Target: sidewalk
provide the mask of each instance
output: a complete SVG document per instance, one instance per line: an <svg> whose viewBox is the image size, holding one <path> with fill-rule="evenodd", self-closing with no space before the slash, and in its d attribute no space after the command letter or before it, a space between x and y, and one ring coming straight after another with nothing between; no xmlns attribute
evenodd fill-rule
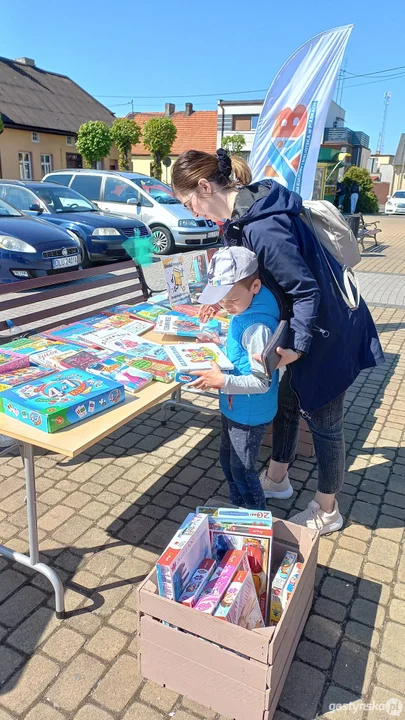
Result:
<svg viewBox="0 0 405 720"><path fill-rule="evenodd" d="M23 566L0 562L0 720L225 720L170 691L144 681L138 674L136 655L136 586L144 577L187 513L214 495L226 496L227 491L218 460L218 420L199 413L180 411L163 428L160 423L159 408L154 408L73 460L39 451L36 462L41 555L59 569L68 587L66 595L68 618L62 622L55 621L49 583ZM343 531L321 539L315 600L280 701L276 720L353 717L353 707L331 713L333 704L356 703L356 718L383 720L391 715L405 719L405 559L403 540L405 513L405 306L391 307L387 304L371 308L386 352L386 365L362 374L347 394L346 434L347 444L347 473L339 504L347 520ZM24 552L27 548L24 481L20 457L0 457L0 541ZM381 252L366 252L359 269L362 274L405 275L405 222L399 218L381 218ZM294 497L270 507L278 517L286 517L307 505L316 487L316 467L313 459L298 457L291 470ZM399 703L381 707L392 698L404 703L401 716ZM260 458L264 466L270 452L265 448Z"/></svg>

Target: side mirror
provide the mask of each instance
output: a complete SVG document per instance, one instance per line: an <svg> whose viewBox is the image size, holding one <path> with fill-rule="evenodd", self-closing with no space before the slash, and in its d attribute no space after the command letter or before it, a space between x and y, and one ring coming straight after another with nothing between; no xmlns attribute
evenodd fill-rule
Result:
<svg viewBox="0 0 405 720"><path fill-rule="evenodd" d="M144 207L153 207L153 203L148 199L142 196L140 200L141 205Z"/></svg>
<svg viewBox="0 0 405 720"><path fill-rule="evenodd" d="M34 212L43 213L43 209L41 205L38 203L34 203L29 206L29 210Z"/></svg>
<svg viewBox="0 0 405 720"><path fill-rule="evenodd" d="M137 198L133 197L135 198L130 198L127 200L127 204L134 205L140 205L140 201L139 198Z"/></svg>

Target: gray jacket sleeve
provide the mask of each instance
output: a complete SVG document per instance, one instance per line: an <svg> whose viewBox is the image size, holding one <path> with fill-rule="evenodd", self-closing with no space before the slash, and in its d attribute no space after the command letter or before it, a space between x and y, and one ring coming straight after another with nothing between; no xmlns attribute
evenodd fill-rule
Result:
<svg viewBox="0 0 405 720"><path fill-rule="evenodd" d="M226 375L225 384L221 391L226 394L261 394L266 392L269 387L269 381L264 372L262 364L253 358L253 354L261 355L272 334L271 330L263 324L255 324L246 329L242 337L242 345L248 353L252 374L246 375Z"/></svg>

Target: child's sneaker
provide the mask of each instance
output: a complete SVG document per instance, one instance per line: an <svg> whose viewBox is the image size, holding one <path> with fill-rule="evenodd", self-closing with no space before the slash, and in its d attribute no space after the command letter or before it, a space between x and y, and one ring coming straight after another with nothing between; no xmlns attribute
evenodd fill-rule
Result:
<svg viewBox="0 0 405 720"><path fill-rule="evenodd" d="M291 497L293 493L293 489L290 483L288 473L288 471L281 482L277 483L271 480L267 475L267 468L260 473L260 481L266 498L283 499L287 499Z"/></svg>
<svg viewBox="0 0 405 720"><path fill-rule="evenodd" d="M335 501L334 509L332 513L327 513L320 509L320 505L314 500L312 500L306 509L288 519L288 521L298 525L304 526L310 529L319 531L320 535L340 530L343 524L343 518L340 514L337 501Z"/></svg>

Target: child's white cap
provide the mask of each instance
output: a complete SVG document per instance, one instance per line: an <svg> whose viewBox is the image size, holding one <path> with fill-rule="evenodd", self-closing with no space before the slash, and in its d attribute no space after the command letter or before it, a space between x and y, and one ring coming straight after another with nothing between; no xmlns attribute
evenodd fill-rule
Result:
<svg viewBox="0 0 405 720"><path fill-rule="evenodd" d="M214 254L210 263L208 274L208 283L198 300L201 304L213 305L221 301L237 282L254 274L258 268L258 261L255 253L244 247L231 246L223 248L219 250Z"/></svg>

